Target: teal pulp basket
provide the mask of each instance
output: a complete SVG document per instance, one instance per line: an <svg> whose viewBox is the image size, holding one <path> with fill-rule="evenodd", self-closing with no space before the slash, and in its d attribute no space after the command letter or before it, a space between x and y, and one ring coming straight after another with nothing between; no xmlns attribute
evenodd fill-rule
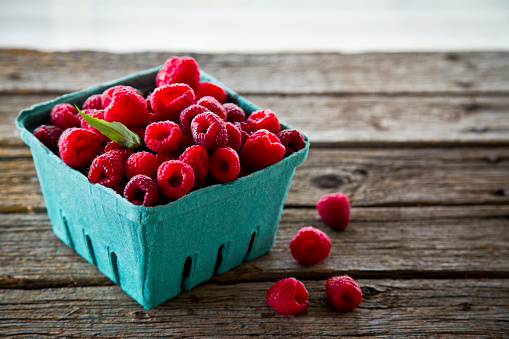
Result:
<svg viewBox="0 0 509 339"><path fill-rule="evenodd" d="M99 93L112 86L121 84L132 86L146 92L153 90L155 78L160 66L107 83L61 96L53 100L35 105L20 112L15 120L23 141L30 147L48 213L55 235L103 273L146 309L153 307L179 294L182 289L188 290L218 274L224 273L245 261L253 259L269 251L274 243L284 204L296 166L306 159L309 147L307 137L305 148L271 166L229 183L215 185L194 191L171 203L153 207L135 206L109 188L89 182L86 176L64 164L62 160L42 144L31 132L38 126L49 122L49 110L55 105L63 102L80 105L91 95ZM202 71L202 80L218 83L227 91L229 100L241 106L248 114L260 108L220 83L214 78ZM281 128L290 128L283 123Z"/></svg>

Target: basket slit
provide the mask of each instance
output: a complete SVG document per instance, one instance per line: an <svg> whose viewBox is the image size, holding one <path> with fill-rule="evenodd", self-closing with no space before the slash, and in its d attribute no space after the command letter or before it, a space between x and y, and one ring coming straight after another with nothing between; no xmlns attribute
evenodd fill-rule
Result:
<svg viewBox="0 0 509 339"><path fill-rule="evenodd" d="M91 240L89 236L85 234L86 245L91 259L93 264L96 266L97 266L97 263L93 247Z"/></svg>
<svg viewBox="0 0 509 339"><path fill-rule="evenodd" d="M114 252L110 252L110 261L111 267L113 274L113 282L118 285L120 285L120 278L118 268L118 259L115 253Z"/></svg>
<svg viewBox="0 0 509 339"><path fill-rule="evenodd" d="M256 232L253 232L251 235L250 240L246 253L245 257L247 257L250 253L252 249L254 241L256 237Z"/></svg>
<svg viewBox="0 0 509 339"><path fill-rule="evenodd" d="M223 260L223 253L222 253L224 248L224 244L222 244L219 248L218 250L216 262L214 269L214 274L217 274L217 272L219 268L220 267Z"/></svg>
<svg viewBox="0 0 509 339"><path fill-rule="evenodd" d="M71 235L67 219L66 218L63 214L63 212L64 211L60 210L60 213L63 225L64 225L65 232L67 237L69 241L69 243L68 245L72 248L74 248L74 243L72 238Z"/></svg>
<svg viewBox="0 0 509 339"><path fill-rule="evenodd" d="M184 268L182 274L182 281L183 281L189 277L191 270L193 261L191 257L189 256L185 259Z"/></svg>

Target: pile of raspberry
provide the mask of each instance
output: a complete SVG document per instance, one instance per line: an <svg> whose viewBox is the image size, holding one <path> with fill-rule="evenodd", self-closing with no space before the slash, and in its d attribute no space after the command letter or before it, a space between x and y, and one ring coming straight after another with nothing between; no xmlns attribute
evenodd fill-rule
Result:
<svg viewBox="0 0 509 339"><path fill-rule="evenodd" d="M247 116L245 111L234 103L227 101L227 94L223 88L210 82L200 81L200 72L198 64L193 58L173 56L167 60L155 78L155 89L146 95L133 87L120 85L109 88L101 94L91 95L83 104L80 110L88 115L109 122L120 122L143 140L144 145L135 149L128 149L112 141L86 122L73 105L65 103L54 106L50 112L49 124L37 127L33 133L41 142L58 155L69 166L81 171L91 182L111 188L134 204L148 207L167 203L180 198L190 192L210 185L229 182L267 167L305 147L304 135L293 129L281 130L280 121L270 109L256 111Z"/></svg>

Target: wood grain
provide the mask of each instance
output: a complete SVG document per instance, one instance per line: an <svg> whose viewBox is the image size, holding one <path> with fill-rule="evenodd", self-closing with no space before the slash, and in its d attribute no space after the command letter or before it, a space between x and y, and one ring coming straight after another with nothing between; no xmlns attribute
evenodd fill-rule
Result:
<svg viewBox="0 0 509 339"><path fill-rule="evenodd" d="M259 336L270 338L281 337L338 337L347 336L406 338L410 336L457 338L501 338L507 335L509 328L508 316L509 290L505 280L492 279L488 280L463 279L453 280L373 280L357 279L363 293L361 305L353 311L344 313L338 312L329 306L325 296L324 281L303 281L309 293L310 306L302 316L286 316L277 313L265 303L265 292L274 281L237 284L233 286L206 284L184 293L150 310L144 310L116 286L104 287L86 287L34 290L0 290L0 314L3 335L15 338L60 336L64 337L125 338L135 338L148 335L159 337L175 336L182 337L236 337Z"/></svg>

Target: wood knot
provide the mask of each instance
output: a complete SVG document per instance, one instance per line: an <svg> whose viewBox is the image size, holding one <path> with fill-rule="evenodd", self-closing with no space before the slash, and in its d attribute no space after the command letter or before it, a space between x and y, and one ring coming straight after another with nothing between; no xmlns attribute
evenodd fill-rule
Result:
<svg viewBox="0 0 509 339"><path fill-rule="evenodd" d="M461 87L464 88L470 88L472 86L472 82L469 81L459 80L455 82L457 83L456 84Z"/></svg>
<svg viewBox="0 0 509 339"><path fill-rule="evenodd" d="M486 155L485 160L486 162L494 164L500 162L500 158L497 154Z"/></svg>
<svg viewBox="0 0 509 339"><path fill-rule="evenodd" d="M463 302L465 303L460 304L460 306L463 312L464 311L470 311L472 308L473 304L467 302Z"/></svg>
<svg viewBox="0 0 509 339"><path fill-rule="evenodd" d="M311 178L311 183L315 186L326 189L332 188L336 188L340 186L349 182L349 180L347 177L334 173L329 173L327 174L322 174Z"/></svg>
<svg viewBox="0 0 509 339"><path fill-rule="evenodd" d="M367 286L362 286L361 288L362 296L365 297L369 297L377 295L381 293L381 291L373 287Z"/></svg>

